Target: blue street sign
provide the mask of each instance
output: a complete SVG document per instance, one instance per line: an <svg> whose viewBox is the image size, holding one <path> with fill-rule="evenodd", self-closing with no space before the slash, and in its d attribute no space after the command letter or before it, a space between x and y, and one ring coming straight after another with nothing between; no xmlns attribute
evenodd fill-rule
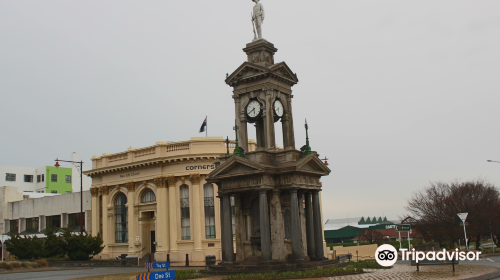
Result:
<svg viewBox="0 0 500 280"><path fill-rule="evenodd" d="M137 274L137 280L160 280L171 279L175 279L175 271L173 270L169 270L171 271L163 271L157 272L145 273Z"/></svg>
<svg viewBox="0 0 500 280"><path fill-rule="evenodd" d="M164 262L160 263L145 263L145 268L148 269L168 269L169 267L169 263L167 262Z"/></svg>

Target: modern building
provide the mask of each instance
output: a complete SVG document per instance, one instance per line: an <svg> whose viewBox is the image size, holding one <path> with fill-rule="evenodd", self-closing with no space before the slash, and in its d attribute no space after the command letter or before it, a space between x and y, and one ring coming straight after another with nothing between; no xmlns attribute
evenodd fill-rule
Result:
<svg viewBox="0 0 500 280"><path fill-rule="evenodd" d="M219 200L215 198L219 187L214 184L207 184L205 180L207 174L216 168L214 161L223 154L232 153L235 147L234 141L227 142L221 137L197 137L187 141L171 143L159 142L152 146L138 149L130 148L126 151L114 154L105 153L100 156L92 156L92 169L84 173L92 178L92 235L102 234L105 247L97 258L112 258L123 254L143 256L148 253L153 253L156 261L166 261L168 253L171 262L184 261L187 253L190 261L203 261L206 255L215 255L217 259L221 259L220 207ZM249 140L248 147L250 151L255 150L255 141Z"/></svg>
<svg viewBox="0 0 500 280"><path fill-rule="evenodd" d="M46 228L58 228L69 227L72 231L79 232L81 222L85 231L91 231L90 215L91 207L90 191L85 191L82 193L71 193L58 195L31 193L27 194L19 193L15 187L0 187L0 207L2 227L0 238L2 242L9 239L8 233L17 233L21 235L34 236L41 238L47 237L43 234ZM81 209L81 205L83 206L84 215L82 220ZM44 195L43 197L34 198L30 198L30 195L34 197ZM83 194L83 204L81 204L82 199L81 194Z"/></svg>
<svg viewBox="0 0 500 280"><path fill-rule="evenodd" d="M4 187L0 187L0 234L4 233L4 217L8 211L9 202L13 202L18 201L29 199L40 198L46 196L53 196L58 194L44 193L23 192L19 192L17 187L2 186Z"/></svg>
<svg viewBox="0 0 500 280"><path fill-rule="evenodd" d="M375 217L371 218L369 217L365 219L364 217L351 217L353 218L331 219L327 220L324 226L324 236L327 243L338 243L353 242L357 240L356 238L363 229L380 229L385 228L386 225L391 225L395 223L394 221L390 221L385 217Z"/></svg>
<svg viewBox="0 0 500 280"><path fill-rule="evenodd" d="M6 186L17 187L18 191L23 192L51 193L64 194L64 193L79 192L81 188L81 182L84 190L90 190L91 179L85 176L80 181L80 172L78 168L68 163L66 167L45 166L34 168L36 167L26 167L7 165L0 165L0 186ZM77 155L76 153L72 153L71 160L76 161Z"/></svg>

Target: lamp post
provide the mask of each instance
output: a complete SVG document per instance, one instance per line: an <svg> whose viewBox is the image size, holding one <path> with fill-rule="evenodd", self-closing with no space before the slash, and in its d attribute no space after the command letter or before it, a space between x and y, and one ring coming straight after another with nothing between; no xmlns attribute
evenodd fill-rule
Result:
<svg viewBox="0 0 500 280"><path fill-rule="evenodd" d="M500 163L500 161L491 160L487 160L487 162L493 162Z"/></svg>
<svg viewBox="0 0 500 280"><path fill-rule="evenodd" d="M69 162L73 164L80 172L80 184L81 206L80 217L79 221L80 225L80 234L83 235L83 222L84 218L83 209L83 180L82 173L83 161L75 161L59 160L57 157L56 160L56 164L54 165L57 169L60 165L59 162Z"/></svg>

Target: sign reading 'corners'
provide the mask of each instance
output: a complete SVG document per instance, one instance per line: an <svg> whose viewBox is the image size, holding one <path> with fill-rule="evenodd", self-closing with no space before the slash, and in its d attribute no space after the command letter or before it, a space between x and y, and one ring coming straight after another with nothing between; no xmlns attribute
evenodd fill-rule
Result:
<svg viewBox="0 0 500 280"><path fill-rule="evenodd" d="M186 170L198 170L211 169L215 169L215 164L210 164L212 165L196 165L186 166Z"/></svg>

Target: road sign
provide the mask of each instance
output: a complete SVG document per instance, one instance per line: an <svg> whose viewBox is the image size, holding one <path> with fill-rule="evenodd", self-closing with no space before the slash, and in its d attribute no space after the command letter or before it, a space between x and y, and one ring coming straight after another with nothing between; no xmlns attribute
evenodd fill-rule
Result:
<svg viewBox="0 0 500 280"><path fill-rule="evenodd" d="M171 271L163 271L157 272L145 273L137 274L137 280L156 280L175 279L175 271L173 270L169 270Z"/></svg>
<svg viewBox="0 0 500 280"><path fill-rule="evenodd" d="M396 231L410 232L411 230L411 225L407 224L398 224L400 225L396 225L395 228Z"/></svg>
<svg viewBox="0 0 500 280"><path fill-rule="evenodd" d="M462 221L465 221L468 215L467 211L466 213L459 213L457 214Z"/></svg>
<svg viewBox="0 0 500 280"><path fill-rule="evenodd" d="M169 262L156 262L154 263L145 263L145 268L148 269L168 269L169 267Z"/></svg>

